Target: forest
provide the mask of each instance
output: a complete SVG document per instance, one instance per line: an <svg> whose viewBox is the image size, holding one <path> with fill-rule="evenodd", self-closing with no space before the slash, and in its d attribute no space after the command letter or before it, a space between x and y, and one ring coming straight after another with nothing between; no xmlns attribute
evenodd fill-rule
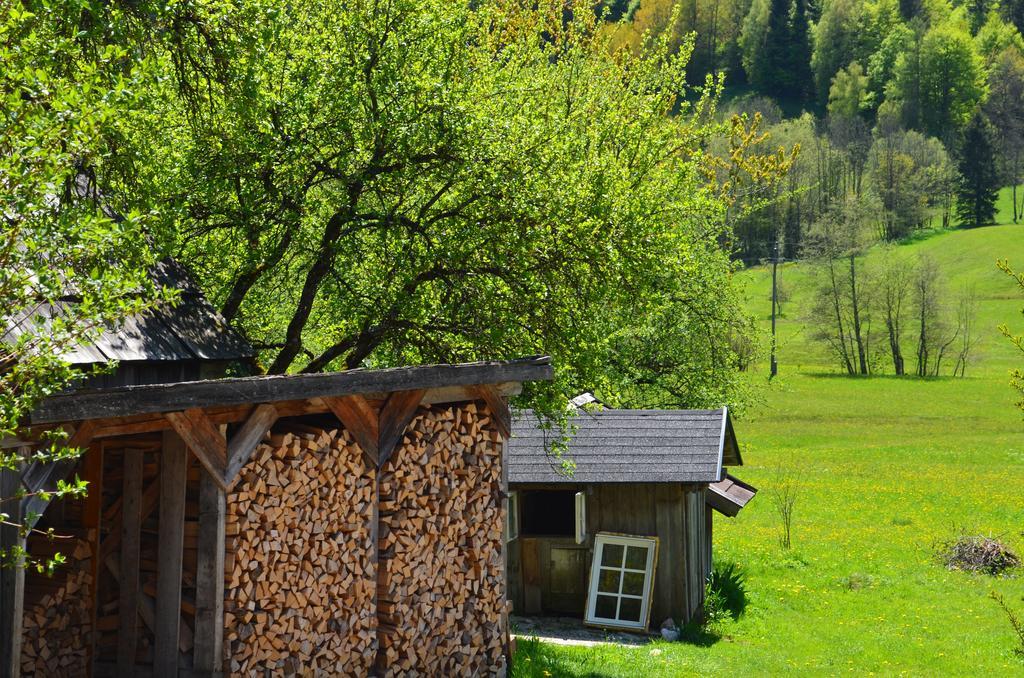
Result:
<svg viewBox="0 0 1024 678"><path fill-rule="evenodd" d="M948 289L935 263L891 255L870 266L857 266L871 246L905 242L928 232L994 223L999 188L1010 187L1010 212L1014 224L1024 215L1021 148L1024 136L1024 4L1017 2L901 2L897 0L761 0L720 2L645 0L605 3L601 10L613 49L642 50L658 39L689 55L687 81L694 92L724 86L721 115L757 120L762 134L754 143L794 154L784 178L741 196L750 209L732 211L728 228L732 258L752 266L772 258L778 261L811 260L819 263L812 306L804 310L821 344L833 355L835 365L850 375L886 371L899 375L963 374L976 336L971 336L975 305L971 289Z"/></svg>

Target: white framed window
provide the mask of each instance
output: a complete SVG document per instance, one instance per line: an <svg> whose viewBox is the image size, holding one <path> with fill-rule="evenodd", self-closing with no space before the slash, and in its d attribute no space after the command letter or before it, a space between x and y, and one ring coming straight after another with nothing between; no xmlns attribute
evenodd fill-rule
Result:
<svg viewBox="0 0 1024 678"><path fill-rule="evenodd" d="M505 526L505 539L506 543L513 541L518 537L519 531L518 492L512 491L508 496Z"/></svg>
<svg viewBox="0 0 1024 678"><path fill-rule="evenodd" d="M587 536L586 527L586 495L583 491L575 493L575 542L582 545L586 540Z"/></svg>
<svg viewBox="0 0 1024 678"><path fill-rule="evenodd" d="M648 624L650 601L657 558L658 541L656 537L629 536L609 533L596 533L585 619L586 623L597 626L639 630L645 629Z"/></svg>

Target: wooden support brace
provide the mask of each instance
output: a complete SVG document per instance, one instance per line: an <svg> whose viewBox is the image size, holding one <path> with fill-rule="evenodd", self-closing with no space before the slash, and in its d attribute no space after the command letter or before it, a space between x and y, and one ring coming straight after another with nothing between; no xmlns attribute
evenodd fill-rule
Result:
<svg viewBox="0 0 1024 678"><path fill-rule="evenodd" d="M505 441L511 438L511 428L512 418L510 409L505 399L493 385L478 385L471 388L476 398L485 402L493 417L495 425Z"/></svg>
<svg viewBox="0 0 1024 678"><path fill-rule="evenodd" d="M425 393L422 389L403 391L396 391L390 395L381 410L379 421L378 465L383 466L391 456L395 447L401 440L408 425L413 419Z"/></svg>
<svg viewBox="0 0 1024 678"><path fill-rule="evenodd" d="M227 464L223 478L224 484L228 491L235 485L241 470L250 459L255 449L279 417L278 411L273 404L261 404L256 407L237 433L232 438L227 447Z"/></svg>
<svg viewBox="0 0 1024 678"><path fill-rule="evenodd" d="M362 450L372 461L376 466L379 458L379 417L378 413L363 396L359 395L340 397L323 397L323 401L353 436Z"/></svg>
<svg viewBox="0 0 1024 678"><path fill-rule="evenodd" d="M207 471L224 490L228 490L225 478L227 467L227 443L218 429L201 409L193 408L180 412L169 412L164 415L177 433L185 442Z"/></svg>
<svg viewBox="0 0 1024 678"><path fill-rule="evenodd" d="M103 560L116 549L121 542L122 535L123 505L122 500L121 511L116 516L112 517L108 536L100 545L100 559ZM143 522L152 514L158 503L160 486L159 477L148 485L142 495L141 506L141 521ZM137 454L142 454L140 450Z"/></svg>
<svg viewBox="0 0 1024 678"><path fill-rule="evenodd" d="M60 481L65 479L78 465L78 458L70 458L49 462L33 462L22 476L22 484L28 493L37 493L42 490L52 489ZM37 494L31 494L21 500L21 513L25 524L29 529L35 526L49 502ZM85 421L70 434L63 446L70 448L80 448L88 445L92 439L96 426L94 421Z"/></svg>
<svg viewBox="0 0 1024 678"><path fill-rule="evenodd" d="M139 597L138 615L152 633L156 630L156 608L153 598L144 591ZM194 639L189 627L181 623L178 645L181 652L187 652L193 647ZM120 578L120 563L116 554L109 554L104 561L104 564L116 580Z"/></svg>

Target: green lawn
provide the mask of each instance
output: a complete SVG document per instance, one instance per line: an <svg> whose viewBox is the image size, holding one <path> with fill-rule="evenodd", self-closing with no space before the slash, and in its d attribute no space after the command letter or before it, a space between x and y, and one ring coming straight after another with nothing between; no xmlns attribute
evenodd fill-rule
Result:
<svg viewBox="0 0 1024 678"><path fill-rule="evenodd" d="M961 528L1000 536L1019 552L1024 552L1024 423L1008 381L1007 370L1024 362L995 328L1004 321L1024 330L1023 300L1009 279L994 267L996 258L1007 257L1024 267L1024 227L1008 225L939 234L901 248L906 254L930 253L949 271L951 288L972 284L981 298L978 323L982 343L965 379L851 378L836 375L823 353L808 340L799 309L806 306L799 284L806 274L801 264L786 265L782 272L794 293L780 324L780 377L762 391L762 402L736 423L746 465L737 474L763 490L737 519L716 518L715 558L738 562L746 571L750 602L743 617L722 627L720 639L704 646L659 642L644 648L569 648L522 642L513 667L517 676L668 676L715 673L746 675L791 673L943 675L1024 674L1024 663L1011 653L1015 637L1007 620L987 594L998 590L1024 615L1024 574L1000 579L947 571L934 560L934 542L954 535ZM799 470L805 484L796 509L793 550L786 552L778 544L778 522L768 495L781 467ZM767 271L746 272L751 308L769 312Z"/></svg>

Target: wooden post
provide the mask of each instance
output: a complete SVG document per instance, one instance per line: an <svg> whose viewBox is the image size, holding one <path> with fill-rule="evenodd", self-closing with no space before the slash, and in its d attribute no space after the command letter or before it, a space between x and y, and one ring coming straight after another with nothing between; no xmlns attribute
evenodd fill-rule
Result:
<svg viewBox="0 0 1024 678"><path fill-rule="evenodd" d="M0 678L18 678L20 671L22 630L24 595L24 565L19 561L16 565L0 568ZM0 497L9 500L3 502L3 512L8 514L10 523L20 524L23 517L21 511L22 502L9 499L14 496L20 487L20 475L18 471L5 470L0 472ZM0 547L6 552L12 549L24 548L25 540L21 535L18 527L4 524L0 529Z"/></svg>
<svg viewBox="0 0 1024 678"><path fill-rule="evenodd" d="M162 440L160 480L158 568L153 675L157 678L170 678L178 675L179 641L181 613L181 591L187 458L187 451L184 441L173 431L165 431Z"/></svg>
<svg viewBox="0 0 1024 678"><path fill-rule="evenodd" d="M197 673L206 677L219 675L223 664L224 574L226 496L218 483L207 473L202 473L200 478L199 517L197 552L196 597L194 667Z"/></svg>
<svg viewBox="0 0 1024 678"><path fill-rule="evenodd" d="M83 517L83 525L89 530L90 560L89 568L91 585L90 628L94 630L87 642L87 676L93 676L96 653L96 633L98 614L98 585L101 561L99 557L100 547L100 526L102 519L103 477L103 467L104 449L101 443L93 440L85 454L83 462L85 479L88 483L88 492L85 502Z"/></svg>
<svg viewBox="0 0 1024 678"><path fill-rule="evenodd" d="M119 589L119 624L117 654L117 672L119 676L131 676L135 674L140 586L140 547L142 512L142 493L144 454L141 450L126 449L124 453L124 469L121 532L121 547Z"/></svg>

